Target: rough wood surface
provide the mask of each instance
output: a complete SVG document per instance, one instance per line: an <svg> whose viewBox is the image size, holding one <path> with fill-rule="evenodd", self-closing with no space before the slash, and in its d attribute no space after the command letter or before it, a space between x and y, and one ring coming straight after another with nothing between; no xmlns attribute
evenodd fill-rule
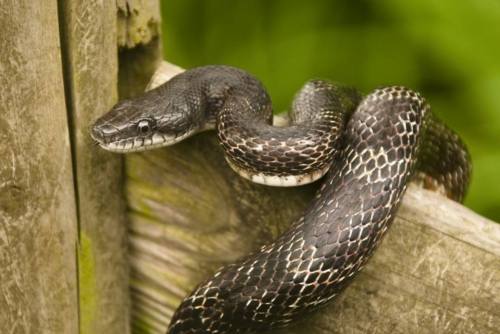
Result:
<svg viewBox="0 0 500 334"><path fill-rule="evenodd" d="M123 183L121 157L108 154L94 145L89 135L89 127L95 119L110 109L117 99L118 58L117 35L117 4L113 1L89 0L68 0L60 2L61 25L67 96L72 123L73 155L76 167L76 185L79 226L79 246L78 251L79 271L80 333L92 333L121 334L129 332L129 278L127 252L125 207L122 188Z"/></svg>
<svg viewBox="0 0 500 334"><path fill-rule="evenodd" d="M126 160L127 194L130 210L130 247L132 302L132 327L134 333L163 333L172 314L183 296L221 265L232 261L276 237L300 214L310 199L317 185L284 189L255 185L239 177L227 166L213 133L203 133L173 147L129 155ZM337 301L296 326L279 333L497 333L500 326L500 226L437 194L413 186L408 190L393 226L368 266ZM155 77L156 83L162 82L179 69L164 63Z"/></svg>
<svg viewBox="0 0 500 334"><path fill-rule="evenodd" d="M0 0L0 242L0 333L63 333L74 334L78 333L77 271L75 254L77 233L77 224L71 160L71 152L66 114L56 1Z"/></svg>
<svg viewBox="0 0 500 334"><path fill-rule="evenodd" d="M117 20L118 43L119 47L132 48L138 45L147 45L160 34L160 15L159 0L116 0L116 5L118 9L118 22Z"/></svg>

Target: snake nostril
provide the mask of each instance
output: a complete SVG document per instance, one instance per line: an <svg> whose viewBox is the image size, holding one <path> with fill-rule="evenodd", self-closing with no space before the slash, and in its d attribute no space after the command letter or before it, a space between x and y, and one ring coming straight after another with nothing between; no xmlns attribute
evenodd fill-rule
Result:
<svg viewBox="0 0 500 334"><path fill-rule="evenodd" d="M95 140L101 140L103 138L103 134L101 130L99 130L99 128L95 126L93 126L91 132L90 131L90 136Z"/></svg>
<svg viewBox="0 0 500 334"><path fill-rule="evenodd" d="M92 127L91 133L91 137L95 140L99 142L105 142L109 140L119 132L119 130L115 127L111 125L107 124L97 124Z"/></svg>
<svg viewBox="0 0 500 334"><path fill-rule="evenodd" d="M105 136L104 132L99 128L100 127L94 126L91 131L91 137L96 141L100 142L104 141L105 137Z"/></svg>

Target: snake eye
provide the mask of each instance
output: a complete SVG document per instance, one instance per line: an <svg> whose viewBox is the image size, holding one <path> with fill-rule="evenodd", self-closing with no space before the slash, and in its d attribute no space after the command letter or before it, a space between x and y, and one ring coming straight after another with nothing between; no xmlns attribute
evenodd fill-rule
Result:
<svg viewBox="0 0 500 334"><path fill-rule="evenodd" d="M142 120L137 123L137 130L139 134L144 135L148 134L152 129L153 128L153 124L152 120L146 119Z"/></svg>

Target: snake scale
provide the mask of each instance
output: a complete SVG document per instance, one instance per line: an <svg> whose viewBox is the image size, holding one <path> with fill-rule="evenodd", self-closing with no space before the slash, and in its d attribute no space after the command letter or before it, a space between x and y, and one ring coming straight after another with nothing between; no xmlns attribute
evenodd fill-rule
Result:
<svg viewBox="0 0 500 334"><path fill-rule="evenodd" d="M96 121L92 129L92 136L103 149L118 152L131 152L174 144L200 131L215 128L229 165L242 176L254 182L277 186L291 186L313 182L326 174L319 189L303 215L276 240L236 263L227 265L196 287L175 312L168 330L169 334L206 333L239 333L256 332L284 326L334 299L351 281L367 262L392 222L409 181L417 181L426 187L438 190L460 202L465 195L471 171L469 155L465 146L457 135L431 114L429 106L418 93L403 87L395 86L378 89L363 98L355 89L321 80L309 81L296 95L291 110L291 125L287 127L272 127L272 111L270 98L260 82L245 71L228 66L214 65L191 69L137 98L121 101L109 112Z"/></svg>

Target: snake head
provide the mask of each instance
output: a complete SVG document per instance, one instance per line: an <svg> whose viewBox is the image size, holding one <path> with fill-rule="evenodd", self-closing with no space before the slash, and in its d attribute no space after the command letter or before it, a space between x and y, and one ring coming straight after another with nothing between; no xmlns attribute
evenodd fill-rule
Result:
<svg viewBox="0 0 500 334"><path fill-rule="evenodd" d="M106 150L114 152L123 153L146 150L159 147L172 145L190 136L203 128L204 120L204 115L198 111L200 102L187 99L183 94L174 94L164 87L160 87L136 98L120 101L107 113L95 121L91 130L91 136L97 144Z"/></svg>

